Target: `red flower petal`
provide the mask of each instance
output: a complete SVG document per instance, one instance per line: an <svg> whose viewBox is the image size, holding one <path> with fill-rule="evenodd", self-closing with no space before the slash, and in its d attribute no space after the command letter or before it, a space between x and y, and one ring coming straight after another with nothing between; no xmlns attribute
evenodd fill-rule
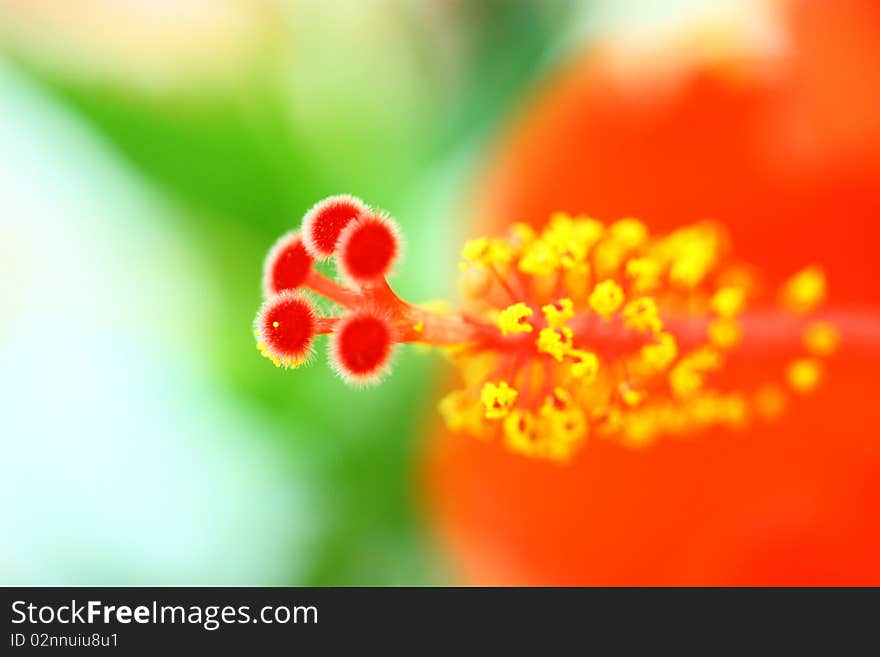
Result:
<svg viewBox="0 0 880 657"><path fill-rule="evenodd" d="M600 54L578 64L538 101L503 145L480 200L478 216L498 217L498 223L542 217L558 209L604 216L640 216L658 231L708 216L728 226L743 260L758 263L776 284L810 258L823 263L832 282L831 304L860 311L842 332L842 349L828 367L826 383L810 400L796 400L780 422L739 433L718 429L693 440L665 439L650 449L635 452L597 438L565 469L518 457L466 436L451 436L440 430L429 457L427 482L438 528L467 581L477 584L880 584L880 453L872 382L880 365L880 327L875 268L880 212L880 87L869 82L880 67L880 4L864 0L796 4L787 33L794 55L785 61L730 61L734 69L708 65L682 75L675 88L658 93L614 73ZM759 367L737 373L743 382L756 382Z"/></svg>

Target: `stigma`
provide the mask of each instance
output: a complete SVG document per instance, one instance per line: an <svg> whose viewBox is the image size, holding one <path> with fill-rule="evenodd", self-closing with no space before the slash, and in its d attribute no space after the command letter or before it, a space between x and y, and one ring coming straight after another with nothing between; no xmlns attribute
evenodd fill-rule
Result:
<svg viewBox="0 0 880 657"><path fill-rule="evenodd" d="M788 396L809 394L820 384L826 370L823 362L837 349L841 336L832 321L815 317L828 292L821 267L810 265L783 283L768 307L760 271L734 260L724 228L709 222L683 227L667 234L653 235L642 222L629 217L606 224L591 217L554 213L540 229L517 222L504 235L479 237L466 243L460 253L462 307L454 313L414 304L399 298L387 281L402 252L401 233L393 219L352 196L340 195L320 201L306 215L301 228L282 236L266 257L263 275L264 302L254 323L258 350L278 367L297 367L308 361L317 335L328 334L330 364L345 382L357 385L378 384L390 371L394 353L400 344L415 343L436 347L456 366L459 385L440 400L437 408L449 430L496 442L504 448L527 457L566 463L593 437L633 448L645 448L661 436L692 434L716 425L739 430L752 422L776 419L786 407ZM340 282L317 271L313 262L334 258ZM332 302L333 312L323 317L311 300L316 296ZM746 369L747 377L729 374Z"/></svg>

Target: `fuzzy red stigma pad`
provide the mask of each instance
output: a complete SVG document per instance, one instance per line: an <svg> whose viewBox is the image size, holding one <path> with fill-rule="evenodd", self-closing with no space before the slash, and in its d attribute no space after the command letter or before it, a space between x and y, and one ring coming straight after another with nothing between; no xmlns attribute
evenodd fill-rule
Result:
<svg viewBox="0 0 880 657"><path fill-rule="evenodd" d="M342 319L332 336L331 353L333 364L342 377L353 382L373 382L378 380L385 371L390 360L394 338L389 323L380 317L367 313L359 313L350 315Z"/></svg>
<svg viewBox="0 0 880 657"><path fill-rule="evenodd" d="M285 235L279 239L269 252L264 263L263 289L266 296L270 296L285 290L290 290L298 288L304 284L313 264L313 259L306 250L302 239L298 232L294 231Z"/></svg>
<svg viewBox="0 0 880 657"><path fill-rule="evenodd" d="M303 296L290 290L285 290L265 301L257 317L256 331L269 356L276 358L284 365L295 365L308 357L313 339L317 331L317 317L311 302Z"/></svg>
<svg viewBox="0 0 880 657"><path fill-rule="evenodd" d="M341 273L350 280L359 283L368 283L380 279L389 273L400 252L400 237L396 224L385 216L376 213L365 216L350 224L341 234L338 245L337 264Z"/></svg>
<svg viewBox="0 0 880 657"><path fill-rule="evenodd" d="M323 260L332 256L336 248L341 232L354 219L369 212L369 208L361 200L349 195L336 195L324 199L311 208L303 219L303 235L306 248L313 257Z"/></svg>

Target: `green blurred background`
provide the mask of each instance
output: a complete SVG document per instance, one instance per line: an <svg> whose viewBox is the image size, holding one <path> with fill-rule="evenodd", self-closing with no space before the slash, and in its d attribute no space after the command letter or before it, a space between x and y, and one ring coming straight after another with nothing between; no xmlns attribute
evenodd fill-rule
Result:
<svg viewBox="0 0 880 657"><path fill-rule="evenodd" d="M273 369L255 350L250 326L260 299L260 269L265 250L317 200L332 193L351 192L395 215L407 236L407 256L392 284L414 302L454 293L457 243L467 231L467 201L493 139L554 64L609 24L654 16L661 2L465 1L84 0L64 3L0 0L0 414L2 421L0 584L168 584L369 585L445 583L452 580L421 516L417 481L422 432L438 394L438 358L404 349L384 386L355 392L334 377L321 358L311 367L293 372ZM662 3L665 11L693 3Z"/></svg>

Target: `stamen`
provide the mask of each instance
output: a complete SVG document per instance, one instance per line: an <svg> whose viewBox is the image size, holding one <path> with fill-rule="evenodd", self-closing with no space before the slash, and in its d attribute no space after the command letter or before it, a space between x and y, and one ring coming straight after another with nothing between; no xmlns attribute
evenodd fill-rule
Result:
<svg viewBox="0 0 880 657"><path fill-rule="evenodd" d="M815 356L825 357L829 356L835 352L840 340L839 330L831 323L826 321L812 322L806 327L803 338L805 347L809 353Z"/></svg>
<svg viewBox="0 0 880 657"><path fill-rule="evenodd" d="M507 381L500 381L496 383L486 382L483 387L480 394L480 398L485 410L485 417L488 419L496 419L505 417L513 405L518 395L517 391L508 385Z"/></svg>
<svg viewBox="0 0 880 657"><path fill-rule="evenodd" d="M711 322L708 327L708 334L709 340L712 345L724 350L728 350L734 347L740 342L741 336L741 328L739 324L736 320L727 318L719 318Z"/></svg>
<svg viewBox="0 0 880 657"><path fill-rule="evenodd" d="M817 361L807 358L802 358L794 361L789 365L786 371L786 375L791 386L797 392L804 393L812 391L817 385L821 376L821 370Z"/></svg>
<svg viewBox="0 0 880 657"><path fill-rule="evenodd" d="M589 305L594 311L606 320L610 318L612 314L618 310L622 304L624 299L624 294L622 289L614 280L606 280L597 284L589 298Z"/></svg>
<svg viewBox="0 0 880 657"><path fill-rule="evenodd" d="M542 309L549 327L553 329L558 329L564 327L567 321L571 319L575 316L573 300L569 298L563 298L554 303L543 306Z"/></svg>
<svg viewBox="0 0 880 657"><path fill-rule="evenodd" d="M502 310L497 317L497 324L503 335L532 332L533 327L526 319L534 314L533 310L524 303L518 302Z"/></svg>
<svg viewBox="0 0 880 657"><path fill-rule="evenodd" d="M625 447L644 449L664 434L682 434L716 426L738 430L755 420L773 420L785 410L785 386L802 395L816 388L824 377L822 361L837 349L841 334L834 323L807 318L827 296L825 277L817 266L794 275L779 292L778 309L758 308L761 288L751 271L729 259L727 238L719 227L707 222L655 237L640 220L628 218L605 225L593 218L555 213L542 230L515 223L506 237L478 237L462 248L462 281L468 300L460 312L436 304L416 306L398 297L385 278L400 255L401 240L395 222L350 196L337 196L318 203L305 217L302 236L291 231L271 249L264 268L265 301L255 323L259 351L279 366L296 366L307 360L315 335L330 332L330 362L343 379L353 384L374 383L388 373L395 344L411 342L440 348L460 370L461 387L444 396L437 408L449 429L487 440L496 439L517 454L559 462L570 460L591 434L615 440ZM754 389L738 389L726 372L729 362L747 363L757 353ZM343 308L340 318L320 318L307 298L296 290L307 290ZM315 270L312 258L334 256L343 285ZM782 345L789 363L778 362L773 372L766 353Z"/></svg>
<svg viewBox="0 0 880 657"><path fill-rule="evenodd" d="M826 292L826 286L824 274L818 267L809 267L791 277L782 290L782 301L791 311L802 314L812 311L824 300Z"/></svg>

